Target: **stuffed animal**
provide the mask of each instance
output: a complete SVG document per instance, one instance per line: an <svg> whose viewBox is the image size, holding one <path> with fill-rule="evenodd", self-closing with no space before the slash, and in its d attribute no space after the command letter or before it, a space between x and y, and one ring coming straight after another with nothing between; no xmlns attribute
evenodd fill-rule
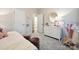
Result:
<svg viewBox="0 0 79 59"><path fill-rule="evenodd" d="M8 36L7 33L8 32L3 32L3 30L4 29L0 28L0 39L1 39Z"/></svg>

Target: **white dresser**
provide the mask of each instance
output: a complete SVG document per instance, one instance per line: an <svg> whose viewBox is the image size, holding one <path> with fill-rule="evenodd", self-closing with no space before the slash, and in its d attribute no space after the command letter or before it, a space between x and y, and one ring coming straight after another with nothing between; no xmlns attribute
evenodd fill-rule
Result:
<svg viewBox="0 0 79 59"><path fill-rule="evenodd" d="M59 39L61 38L61 28L56 26L44 26L44 35L45 35Z"/></svg>

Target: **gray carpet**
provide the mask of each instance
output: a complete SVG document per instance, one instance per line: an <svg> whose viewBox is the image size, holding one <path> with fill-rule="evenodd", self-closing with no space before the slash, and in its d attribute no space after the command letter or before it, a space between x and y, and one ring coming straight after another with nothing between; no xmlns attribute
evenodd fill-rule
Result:
<svg viewBox="0 0 79 59"><path fill-rule="evenodd" d="M61 44L61 42L58 42L60 41L55 39L42 35L44 34L33 33L32 36L36 36L37 38L37 35L40 39L40 50L69 50L71 49Z"/></svg>
<svg viewBox="0 0 79 59"><path fill-rule="evenodd" d="M69 50L71 49L63 45L62 44L59 40L54 39L40 34L39 36L40 38L40 50Z"/></svg>

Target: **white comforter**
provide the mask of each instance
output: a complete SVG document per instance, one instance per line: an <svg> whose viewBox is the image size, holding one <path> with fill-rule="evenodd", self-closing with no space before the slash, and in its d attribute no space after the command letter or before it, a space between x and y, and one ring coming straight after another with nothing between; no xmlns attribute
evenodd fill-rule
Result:
<svg viewBox="0 0 79 59"><path fill-rule="evenodd" d="M6 37L2 39L0 39L0 50L37 50L37 49L34 45L24 38L23 37L23 36L18 33L14 31L10 32L8 32L8 37Z"/></svg>

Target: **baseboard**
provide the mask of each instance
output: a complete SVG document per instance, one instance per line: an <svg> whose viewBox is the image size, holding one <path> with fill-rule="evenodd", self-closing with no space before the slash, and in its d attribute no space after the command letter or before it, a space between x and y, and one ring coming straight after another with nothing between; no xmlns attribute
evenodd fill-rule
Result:
<svg viewBox="0 0 79 59"><path fill-rule="evenodd" d="M57 40L61 40L60 39L53 37L49 36L44 34L44 36L46 36Z"/></svg>

